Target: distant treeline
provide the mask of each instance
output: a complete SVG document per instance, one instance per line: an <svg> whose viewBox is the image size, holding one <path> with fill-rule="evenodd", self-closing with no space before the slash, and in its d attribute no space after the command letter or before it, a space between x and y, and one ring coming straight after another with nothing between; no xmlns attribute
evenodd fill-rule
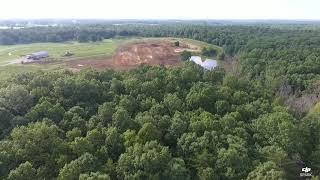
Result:
<svg viewBox="0 0 320 180"><path fill-rule="evenodd" d="M117 36L123 36L128 37L132 36L155 37L176 37L189 38L206 42L223 47L226 53L230 55L236 54L245 48L248 42L264 37L269 37L274 35L283 37L302 36L315 37L319 33L319 29L312 30L309 28L304 28L300 26L279 26L260 25L252 26L245 26L241 25L233 26L218 26L196 25L187 25L178 24L174 25L88 25L74 26L52 27L39 27L19 29L14 29L0 30L0 44L4 45L21 44L40 42L62 42L66 41L93 42Z"/></svg>
<svg viewBox="0 0 320 180"><path fill-rule="evenodd" d="M23 44L39 42L58 42L71 41L75 40L81 42L98 41L102 40L106 38L111 38L115 36L116 32L112 30L102 28L94 27L85 27L81 28L71 27L33 27L35 28L14 29L0 30L0 44L6 45L19 44Z"/></svg>

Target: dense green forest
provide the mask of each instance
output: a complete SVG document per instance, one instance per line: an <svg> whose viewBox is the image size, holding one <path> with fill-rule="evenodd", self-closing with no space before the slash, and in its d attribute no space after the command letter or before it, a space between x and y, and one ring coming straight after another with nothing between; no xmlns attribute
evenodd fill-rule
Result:
<svg viewBox="0 0 320 180"><path fill-rule="evenodd" d="M76 73L68 71L38 72L18 74L0 83L0 179L66 179L170 179L174 180L197 179L201 180L222 179L236 180L241 179L298 179L302 167L311 167L313 176L320 174L320 103L310 111L301 111L287 107L286 98L295 97L316 96L308 103L313 105L319 102L320 85L320 28L300 25L270 26L211 26L189 25L167 25L155 26L128 25L124 26L99 26L40 28L33 28L14 30L0 30L0 44L7 44L72 40L87 41L95 41L116 36L173 37L185 37L203 41L223 47L229 57L234 57L238 59L239 72L226 72L222 67L208 72L192 62L184 62L184 66L172 68L143 66L129 71L97 71L88 69Z"/></svg>
<svg viewBox="0 0 320 180"><path fill-rule="evenodd" d="M316 174L320 156L319 151L320 119L319 112L311 113L302 119L297 119L284 107L274 102L272 92L265 89L260 83L225 74L224 70L205 71L195 64L187 63L183 67L172 69L157 67L143 67L127 72L116 72L109 70L101 72L89 70L74 74L70 72L41 72L18 75L2 85L0 92L1 102L1 135L3 139L0 143L0 160L1 177L11 179L46 179L50 178L67 179L86 179L90 178L113 179L252 179L259 177L268 177L272 179L278 179L295 176L302 162L312 167Z"/></svg>

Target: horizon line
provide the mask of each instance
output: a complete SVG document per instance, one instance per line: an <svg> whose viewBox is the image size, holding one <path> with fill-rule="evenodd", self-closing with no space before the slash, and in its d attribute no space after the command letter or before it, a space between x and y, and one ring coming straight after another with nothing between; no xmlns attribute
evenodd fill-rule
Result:
<svg viewBox="0 0 320 180"><path fill-rule="evenodd" d="M234 18L217 19L211 18L198 18L194 19L190 18L1 18L0 16L0 21L9 20L95 20L114 21L163 21L320 21L320 19L284 19L266 18L239 18L240 19Z"/></svg>

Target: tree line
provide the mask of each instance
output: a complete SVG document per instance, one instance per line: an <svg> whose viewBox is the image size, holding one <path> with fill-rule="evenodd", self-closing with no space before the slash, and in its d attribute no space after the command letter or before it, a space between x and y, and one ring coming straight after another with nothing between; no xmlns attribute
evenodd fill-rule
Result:
<svg viewBox="0 0 320 180"><path fill-rule="evenodd" d="M142 25L137 24L127 25L92 25L80 25L76 26L70 25L54 27L39 27L15 29L0 30L0 44L6 45L15 44L41 42L53 42L76 41L82 42L97 41L118 36L133 36L156 37L179 37L195 39L223 47L228 55L234 55L244 49L249 42L258 38L259 37L271 37L275 34L279 34L290 37L300 34L309 35L315 35L319 33L318 27L313 29L308 26L307 27L284 25L279 27L270 25L253 25L249 26L241 25L223 25L218 26L182 24Z"/></svg>

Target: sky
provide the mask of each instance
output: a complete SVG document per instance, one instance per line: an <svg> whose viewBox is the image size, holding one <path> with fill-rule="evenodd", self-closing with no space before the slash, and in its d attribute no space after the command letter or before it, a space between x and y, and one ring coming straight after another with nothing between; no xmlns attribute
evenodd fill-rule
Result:
<svg viewBox="0 0 320 180"><path fill-rule="evenodd" d="M49 18L58 19L279 19L320 20L320 0L0 0L0 19L11 19L15 18L24 19L45 19Z"/></svg>

